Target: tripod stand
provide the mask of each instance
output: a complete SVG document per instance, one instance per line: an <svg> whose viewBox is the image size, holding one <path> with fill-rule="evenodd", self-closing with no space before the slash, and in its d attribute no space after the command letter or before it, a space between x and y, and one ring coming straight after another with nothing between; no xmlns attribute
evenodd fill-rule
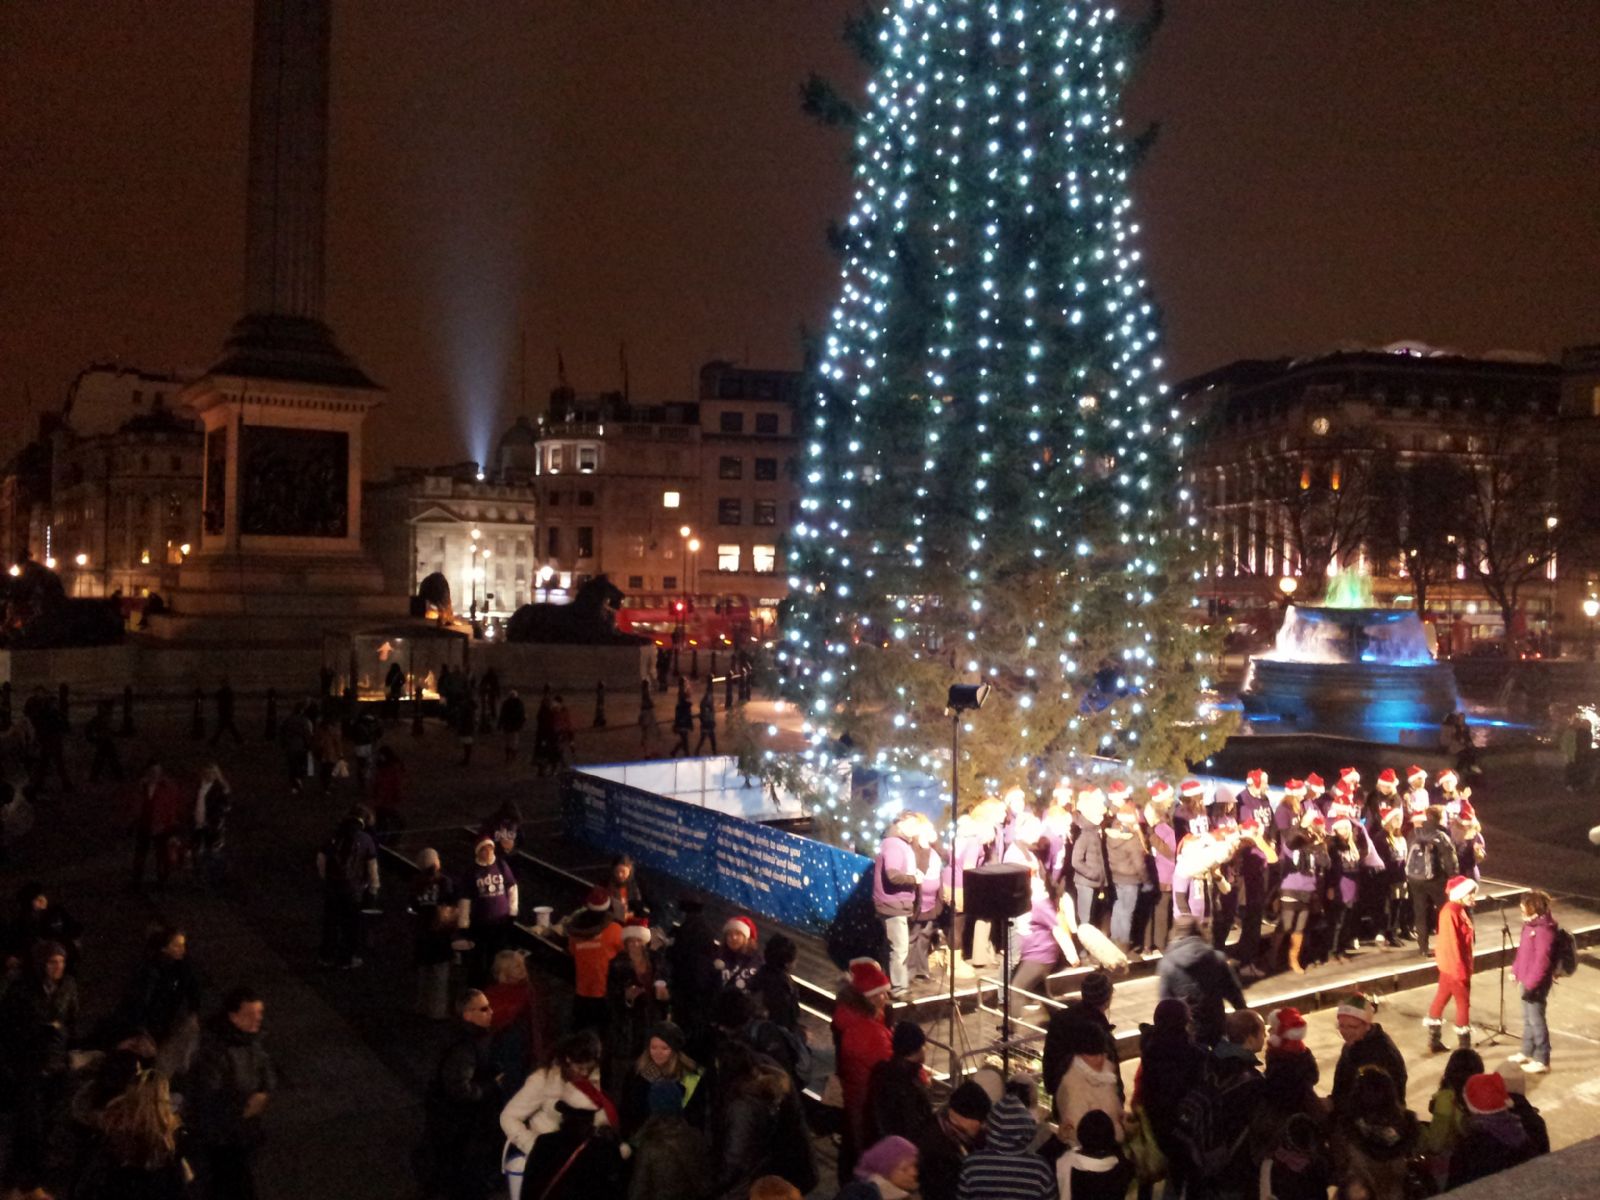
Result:
<svg viewBox="0 0 1600 1200"><path fill-rule="evenodd" d="M1502 940L1498 978L1499 996L1497 1022L1478 1046L1494 1046L1499 1044L1501 1039L1513 1036L1507 1028L1505 1022L1505 997L1507 964L1512 952L1512 939L1505 909L1502 905L1500 912L1502 923Z"/></svg>

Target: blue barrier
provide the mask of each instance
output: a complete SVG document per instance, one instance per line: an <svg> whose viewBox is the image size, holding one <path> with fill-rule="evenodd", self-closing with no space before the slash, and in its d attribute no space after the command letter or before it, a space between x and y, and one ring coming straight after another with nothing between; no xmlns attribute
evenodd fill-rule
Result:
<svg viewBox="0 0 1600 1200"><path fill-rule="evenodd" d="M574 770L562 779L562 804L566 835L612 853L629 853L639 865L656 870L755 913L819 935L826 933L842 905L873 860L805 837L674 800L612 780Z"/></svg>

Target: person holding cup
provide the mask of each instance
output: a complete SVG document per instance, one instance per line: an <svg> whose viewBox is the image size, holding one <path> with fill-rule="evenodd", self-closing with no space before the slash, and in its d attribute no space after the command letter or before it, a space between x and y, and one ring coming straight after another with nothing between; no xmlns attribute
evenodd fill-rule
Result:
<svg viewBox="0 0 1600 1200"><path fill-rule="evenodd" d="M607 980L607 1004L608 1018L604 1083L608 1089L616 1089L626 1080L633 1065L643 1051L650 1029L666 1019L669 997L665 964L653 950L651 930L645 918L634 917L622 927L622 952L611 961Z"/></svg>

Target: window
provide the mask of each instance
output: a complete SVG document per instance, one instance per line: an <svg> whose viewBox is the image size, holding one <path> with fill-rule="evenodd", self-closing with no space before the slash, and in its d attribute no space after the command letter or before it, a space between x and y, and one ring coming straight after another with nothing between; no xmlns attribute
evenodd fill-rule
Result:
<svg viewBox="0 0 1600 1200"><path fill-rule="evenodd" d="M772 545L754 545L752 549L752 562L753 570L759 573L770 573L776 569L776 547Z"/></svg>
<svg viewBox="0 0 1600 1200"><path fill-rule="evenodd" d="M578 470L583 473L591 473L597 470L598 458L598 448L590 446L578 448Z"/></svg>
<svg viewBox="0 0 1600 1200"><path fill-rule="evenodd" d="M677 491L664 491L662 494L662 505L664 508L675 509L681 506L681 494Z"/></svg>
<svg viewBox="0 0 1600 1200"><path fill-rule="evenodd" d="M752 523L759 526L775 526L777 522L777 502L770 500L758 500L754 502Z"/></svg>
<svg viewBox="0 0 1600 1200"><path fill-rule="evenodd" d="M560 502L560 493L552 490L546 495L546 502L549 507L558 507Z"/></svg>
<svg viewBox="0 0 1600 1200"><path fill-rule="evenodd" d="M754 420L755 433L774 435L779 434L779 416L775 413L756 413Z"/></svg>
<svg viewBox="0 0 1600 1200"><path fill-rule="evenodd" d="M507 540L503 537L496 537L494 543L494 555L500 558L504 558L507 553Z"/></svg>
<svg viewBox="0 0 1600 1200"><path fill-rule="evenodd" d="M773 458L758 458L754 459L754 479L759 480L764 480L768 481L777 479L777 460Z"/></svg>
<svg viewBox="0 0 1600 1200"><path fill-rule="evenodd" d="M644 585L644 577L639 575L631 575L627 577L627 586L630 591L639 591L643 589Z"/></svg>
<svg viewBox="0 0 1600 1200"><path fill-rule="evenodd" d="M513 551L516 558L523 559L528 556L529 547L527 541L521 538L518 538L513 540Z"/></svg>
<svg viewBox="0 0 1600 1200"><path fill-rule="evenodd" d="M678 580L676 576L670 575L662 577L662 588L667 591L673 591L677 590L678 584Z"/></svg>
<svg viewBox="0 0 1600 1200"><path fill-rule="evenodd" d="M643 535L630 535L627 548L627 555L630 559L641 560L645 557L645 539Z"/></svg>
<svg viewBox="0 0 1600 1200"><path fill-rule="evenodd" d="M548 527L547 532L547 543L546 556L550 558L560 558L560 527Z"/></svg>
<svg viewBox="0 0 1600 1200"><path fill-rule="evenodd" d="M725 480L738 480L742 478L742 459L736 456L722 456L719 460L719 478Z"/></svg>
<svg viewBox="0 0 1600 1200"><path fill-rule="evenodd" d="M577 557L582 558L594 558L594 531L592 526L582 526L577 528Z"/></svg>
<svg viewBox="0 0 1600 1200"><path fill-rule="evenodd" d="M725 411L720 414L720 431L724 433L744 433L744 413L735 411Z"/></svg>
<svg viewBox="0 0 1600 1200"><path fill-rule="evenodd" d="M563 448L559 446L549 448L548 455L547 468L552 473L557 473L562 469L563 461Z"/></svg>
<svg viewBox="0 0 1600 1200"><path fill-rule="evenodd" d="M740 500L736 498L721 498L718 504L718 523L724 525L739 525L742 521L742 505Z"/></svg>
<svg viewBox="0 0 1600 1200"><path fill-rule="evenodd" d="M580 490L577 494L577 502L580 507L592 507L595 502L595 493L592 491L586 491Z"/></svg>
<svg viewBox="0 0 1600 1200"><path fill-rule="evenodd" d="M735 572L739 570L741 547L737 542L732 544L719 544L717 548L717 569L720 571Z"/></svg>

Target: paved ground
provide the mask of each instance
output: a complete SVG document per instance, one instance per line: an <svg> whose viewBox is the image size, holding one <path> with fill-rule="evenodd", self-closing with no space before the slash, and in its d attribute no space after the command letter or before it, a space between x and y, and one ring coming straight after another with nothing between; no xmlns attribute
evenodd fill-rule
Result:
<svg viewBox="0 0 1600 1200"><path fill-rule="evenodd" d="M311 857L352 795L291 797L276 752L258 740L214 752L236 787L232 881L217 895L180 881L161 893L126 891L127 823L110 786L51 796L41 805L38 830L17 847L3 873L6 893L25 878L40 877L82 918L90 933L82 972L90 1018L113 1006L133 965L144 928L158 920L176 921L190 929L192 952L212 999L236 982L251 981L267 996L267 1041L283 1069L283 1086L272 1107L261 1175L267 1200L304 1196L405 1197L414 1194L407 1158L420 1126L420 1101L443 1031L406 1013L410 990L408 929L394 887L387 898L388 915L375 920L368 966L355 972L326 971L314 963L319 907ZM1497 779L1495 765L1477 795L1490 835L1491 871L1499 877L1595 895L1596 860L1584 837L1597 806L1566 796L1554 765L1522 760ZM408 824L431 830L448 864L465 865L468 847L460 829L514 795L536 824L529 849L537 849L537 822L553 813L555 786L520 765L505 767L497 745L486 739L472 768L459 768L454 740L434 725L417 741L404 723L389 734L409 765ZM1562 1145L1600 1129L1600 968L1587 961L1579 976L1558 986L1551 1013L1558 1071L1529 1088ZM130 765L150 752L162 752L179 771L192 771L214 753L189 739L187 710L145 719L139 737L122 745ZM1383 1018L1408 1053L1420 1052L1423 1039L1418 1021L1428 993L1422 989L1388 998ZM635 729L580 730L579 761L614 761L637 753ZM1336 1051L1331 1013L1312 1017L1313 1043L1328 1075ZM1419 1058L1410 1094L1413 1106L1424 1106L1443 1063ZM1493 1008L1493 975L1477 980L1479 1020ZM241 725L259 738L261 715L242 704ZM1511 991L1507 1024L1518 1027L1519 1014Z"/></svg>

